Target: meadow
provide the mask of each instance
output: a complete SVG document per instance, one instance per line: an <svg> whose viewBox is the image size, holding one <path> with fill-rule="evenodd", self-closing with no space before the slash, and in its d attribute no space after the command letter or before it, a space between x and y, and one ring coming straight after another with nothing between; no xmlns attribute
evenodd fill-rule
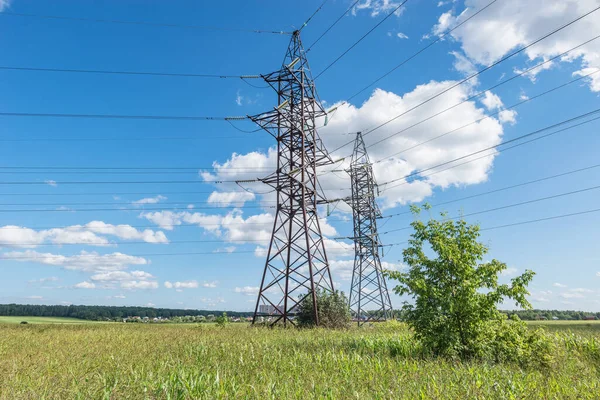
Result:
<svg viewBox="0 0 600 400"><path fill-rule="evenodd" d="M26 322L29 324L84 324L95 323L97 322L73 318L51 317L35 317L13 316L0 316L0 324L4 323L13 324L19 324L22 322Z"/></svg>
<svg viewBox="0 0 600 400"><path fill-rule="evenodd" d="M597 399L600 395L600 335L594 327L572 331L566 325L557 331L554 322L548 331L555 343L554 358L548 368L526 368L511 364L493 364L478 362L462 362L430 357L423 354L408 329L398 322L344 331L274 329L254 328L244 324L233 324L223 327L206 324L166 325L105 323L69 324L0 324L0 399L193 399L235 398L246 399L318 398L331 399L447 399L486 398L495 399L538 398Z"/></svg>

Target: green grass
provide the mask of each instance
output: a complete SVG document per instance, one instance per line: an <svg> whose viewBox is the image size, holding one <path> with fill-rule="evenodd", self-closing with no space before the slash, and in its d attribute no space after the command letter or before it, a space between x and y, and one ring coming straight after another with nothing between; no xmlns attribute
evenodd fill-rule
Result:
<svg viewBox="0 0 600 400"><path fill-rule="evenodd" d="M31 324L83 324L94 323L94 321L89 321L80 319L72 318L50 317L36 317L14 316L0 316L0 324L20 324L23 320Z"/></svg>
<svg viewBox="0 0 600 400"><path fill-rule="evenodd" d="M551 367L543 370L523 369L511 364L489 364L478 362L461 362L423 357L410 331L400 324L341 331L274 329L252 328L245 324L232 324L223 328L214 326L131 324L105 323L107 324L0 325L0 399L102 399L287 399L323 398L328 399L523 399L598 399L600 391L600 335L578 335L570 332L552 333L556 348Z"/></svg>
<svg viewBox="0 0 600 400"><path fill-rule="evenodd" d="M540 327L545 329L551 332L558 332L567 331L567 330L579 333L592 333L600 335L600 320L585 321L527 321L528 325L532 327Z"/></svg>

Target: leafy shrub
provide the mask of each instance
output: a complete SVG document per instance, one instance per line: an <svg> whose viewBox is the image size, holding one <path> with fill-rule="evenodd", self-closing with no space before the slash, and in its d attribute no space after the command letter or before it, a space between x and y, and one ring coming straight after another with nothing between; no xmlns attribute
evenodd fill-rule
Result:
<svg viewBox="0 0 600 400"><path fill-rule="evenodd" d="M229 319L226 312L223 312L223 314L215 319L216 324L221 327L222 327L226 326L229 322Z"/></svg>
<svg viewBox="0 0 600 400"><path fill-rule="evenodd" d="M344 328L348 328L351 320L351 316L347 299L344 293L339 291L330 292L328 291L317 291L317 305L319 325L321 327L337 329ZM313 301L311 296L306 296L300 303L300 309L297 317L298 325L302 327L310 327L315 326Z"/></svg>
<svg viewBox="0 0 600 400"><path fill-rule="evenodd" d="M396 294L412 296L414 303L405 302L403 308L403 318L414 330L416 337L431 354L463 359L474 358L488 359L498 362L515 362L526 365L531 356L536 365L547 365L550 359L550 341L540 332L530 331L517 317L510 321L496 307L506 299L511 299L520 307L529 309L527 286L535 274L528 270L520 276L513 278L509 284L500 284L498 280L499 274L508 267L498 260L481 263L489 248L477 241L479 234L479 225L471 225L462 219L455 221L442 214L443 220L430 219L427 223L417 220L411 224L414 230L409 241L409 247L403 251L403 260L409 268L407 272L387 271L386 275L400 283L393 289ZM421 211L419 207L411 207L415 215ZM436 258L428 257L432 252Z"/></svg>

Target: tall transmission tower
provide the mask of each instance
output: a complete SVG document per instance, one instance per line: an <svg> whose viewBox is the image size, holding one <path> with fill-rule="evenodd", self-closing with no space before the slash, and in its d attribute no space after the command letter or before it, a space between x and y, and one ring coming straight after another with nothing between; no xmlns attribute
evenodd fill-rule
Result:
<svg viewBox="0 0 600 400"><path fill-rule="evenodd" d="M385 320L392 317L392 306L385 278L382 273L379 251L381 246L377 229L377 219L381 218L381 212L375 200L375 192L378 188L374 178L372 165L369 160L362 134L358 131L350 166L349 171L351 179L351 206L353 210L355 257L349 302L352 315L356 317L359 325L363 322Z"/></svg>
<svg viewBox="0 0 600 400"><path fill-rule="evenodd" d="M320 290L333 291L333 285L317 212L317 204L321 199L317 189L316 167L333 163L319 138L316 130L315 119L326 115L318 98L300 37L300 32L293 33L281 70L262 77L278 94L278 106L273 110L250 118L277 139L277 171L262 181L275 188L277 195L277 209L265 267L254 314L253 323L260 316L272 316L271 324L294 324L294 317L302 301L309 297L313 303L314 321L318 326L317 294Z"/></svg>

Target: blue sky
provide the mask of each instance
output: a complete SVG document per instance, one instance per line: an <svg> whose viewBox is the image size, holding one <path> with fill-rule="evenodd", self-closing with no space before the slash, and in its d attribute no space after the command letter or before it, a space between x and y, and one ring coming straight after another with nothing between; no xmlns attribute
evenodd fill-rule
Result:
<svg viewBox="0 0 600 400"><path fill-rule="evenodd" d="M273 139L265 132L244 133L257 128L248 122L129 120L16 117L0 116L0 167L185 167L177 173L111 174L101 170L23 170L2 169L0 182L39 182L32 185L0 185L0 274L0 303L144 305L209 309L251 310L264 265L261 240L268 236L272 219L267 187L251 186L252 196L233 184L214 185L202 180L255 178L268 173L274 164ZM262 1L206 2L121 2L0 0L0 66L241 75L267 73L280 67L290 36L191 28L76 21L38 17L44 15L244 29L291 30L298 28L322 1L288 2ZM500 87L370 149L380 183L474 152L599 108L600 72L510 110L505 108L600 69L600 43L593 42ZM329 150L353 139L345 133L377 126L562 25L599 6L600 0L556 0L523 4L517 0L499 0L443 40L339 108L320 134ZM274 93L257 80L251 86L238 79L110 75L0 70L0 112L197 116L230 116L259 114L277 103ZM599 213L587 214L481 232L483 241L491 247L489 256L508 263L508 276L532 268L537 274L531 286L531 302L538 308L600 310L600 257L597 253ZM408 204L425 200L437 204L598 164L598 122L592 122L502 153L384 191L379 201L386 215L406 212ZM482 0L436 2L409 0L397 15L393 15L315 81L320 96L328 109L344 100L489 3ZM600 10L365 138L367 145L418 122L547 59L556 56L600 34ZM442 206L450 215L467 214L600 185L600 167ZM307 55L315 76L400 3L390 0L361 0ZM484 228L597 209L598 190L593 190L467 217ZM343 205L323 222L336 284L348 291L352 253L332 238L350 235L347 210ZM301 33L307 47L354 1L330 0ZM321 180L328 196L342 195L347 179L327 172ZM396 157L389 155L491 114L490 118ZM191 181L183 183L68 185L68 181L144 181ZM388 268L401 268L402 246L394 246L384 255ZM412 217L403 215L386 220L383 232L407 226ZM410 230L381 235L385 243L405 242ZM113 208L109 211L11 211L38 209ZM204 254L151 256L146 254L187 252ZM350 154L350 147L334 152L334 158ZM403 300L392 294L394 305ZM81 252L98 252L93 258Z"/></svg>

